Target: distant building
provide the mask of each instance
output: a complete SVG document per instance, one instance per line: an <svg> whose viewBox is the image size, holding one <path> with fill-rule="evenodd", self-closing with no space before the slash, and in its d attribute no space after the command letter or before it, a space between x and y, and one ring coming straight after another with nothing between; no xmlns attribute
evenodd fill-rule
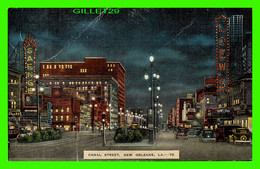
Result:
<svg viewBox="0 0 260 169"><path fill-rule="evenodd" d="M229 38L230 42L229 47L230 45L229 60L229 75L231 82L237 79L242 75L243 75L243 59L242 55L243 41L243 15L232 15L229 19Z"/></svg>

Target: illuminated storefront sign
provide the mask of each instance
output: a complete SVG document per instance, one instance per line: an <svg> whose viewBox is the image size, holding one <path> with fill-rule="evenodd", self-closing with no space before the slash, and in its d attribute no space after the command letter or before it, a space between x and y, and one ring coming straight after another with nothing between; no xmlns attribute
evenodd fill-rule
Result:
<svg viewBox="0 0 260 169"><path fill-rule="evenodd" d="M229 89L229 22L228 18L222 15L217 18L215 18L216 42L216 76L217 92L227 92Z"/></svg>
<svg viewBox="0 0 260 169"><path fill-rule="evenodd" d="M29 35L25 40L23 45L24 53L25 72L25 93L35 93L35 91L33 91L33 88L36 88L35 77L35 59L37 48L36 42L35 41L30 33L29 34Z"/></svg>

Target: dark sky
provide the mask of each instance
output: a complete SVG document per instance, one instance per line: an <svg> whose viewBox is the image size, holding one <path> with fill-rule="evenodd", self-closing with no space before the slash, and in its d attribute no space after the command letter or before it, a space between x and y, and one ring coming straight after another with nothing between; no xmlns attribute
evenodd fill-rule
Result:
<svg viewBox="0 0 260 169"><path fill-rule="evenodd" d="M246 9L194 9L152 9L120 9L120 13L112 15L106 14L101 16L97 15L79 15L73 14L72 9L9 9L9 51L13 50L11 45L15 47L19 41L24 40L28 33L31 32L38 44L37 57L37 62L46 61L51 61L55 62L64 61L83 61L85 57L105 57L109 61L117 61L122 63L126 70L126 108L138 107L145 109L149 107L149 94L148 89L149 85L144 79L144 75L149 64L149 56L153 55L155 58L154 64L159 68L161 92L160 93L160 100L163 105L163 111L164 115L168 114L171 108L175 106L177 97L184 97L186 93L193 93L198 89L203 88L205 77L213 77L215 74L215 46L214 19L222 14L228 17L242 14L244 17L244 32L252 32L252 9Z"/></svg>

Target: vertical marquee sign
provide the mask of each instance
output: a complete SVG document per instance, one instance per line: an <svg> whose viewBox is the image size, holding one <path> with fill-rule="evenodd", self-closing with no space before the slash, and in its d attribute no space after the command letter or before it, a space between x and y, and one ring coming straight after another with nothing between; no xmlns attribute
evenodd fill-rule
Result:
<svg viewBox="0 0 260 169"><path fill-rule="evenodd" d="M229 22L228 18L222 15L217 18L215 18L216 39L216 76L217 92L227 92L229 89Z"/></svg>
<svg viewBox="0 0 260 169"><path fill-rule="evenodd" d="M24 53L25 72L25 93L34 93L36 92L31 89L36 88L35 77L35 58L37 49L37 45L35 41L34 39L33 41L33 36L29 33L28 37L25 40L23 45Z"/></svg>

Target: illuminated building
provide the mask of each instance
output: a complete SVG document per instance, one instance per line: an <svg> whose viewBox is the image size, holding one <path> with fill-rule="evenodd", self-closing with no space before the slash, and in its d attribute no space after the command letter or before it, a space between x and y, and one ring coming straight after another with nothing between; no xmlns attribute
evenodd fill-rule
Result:
<svg viewBox="0 0 260 169"><path fill-rule="evenodd" d="M125 70L121 64L117 62L107 62L105 58L85 58L84 62L44 62L40 64L40 78L45 81L45 86L52 88L74 88L76 91L76 97L84 97L84 94L88 98L91 93L94 93L97 87L101 85L102 96L101 98L105 101L107 106L111 105L109 112L111 112L111 121L113 126L117 125L118 121L118 117L117 113L120 111L120 107L124 113L125 108ZM81 121L85 123L80 125L83 127L89 127L89 115L84 115L84 111L88 114L90 109L86 105L81 108L82 114ZM121 120L124 121L124 115Z"/></svg>
<svg viewBox="0 0 260 169"><path fill-rule="evenodd" d="M20 121L21 113L21 108L22 104L21 100L22 90L21 84L22 84L23 77L21 73L17 71L10 69L8 69L8 121L13 123L16 124Z"/></svg>

